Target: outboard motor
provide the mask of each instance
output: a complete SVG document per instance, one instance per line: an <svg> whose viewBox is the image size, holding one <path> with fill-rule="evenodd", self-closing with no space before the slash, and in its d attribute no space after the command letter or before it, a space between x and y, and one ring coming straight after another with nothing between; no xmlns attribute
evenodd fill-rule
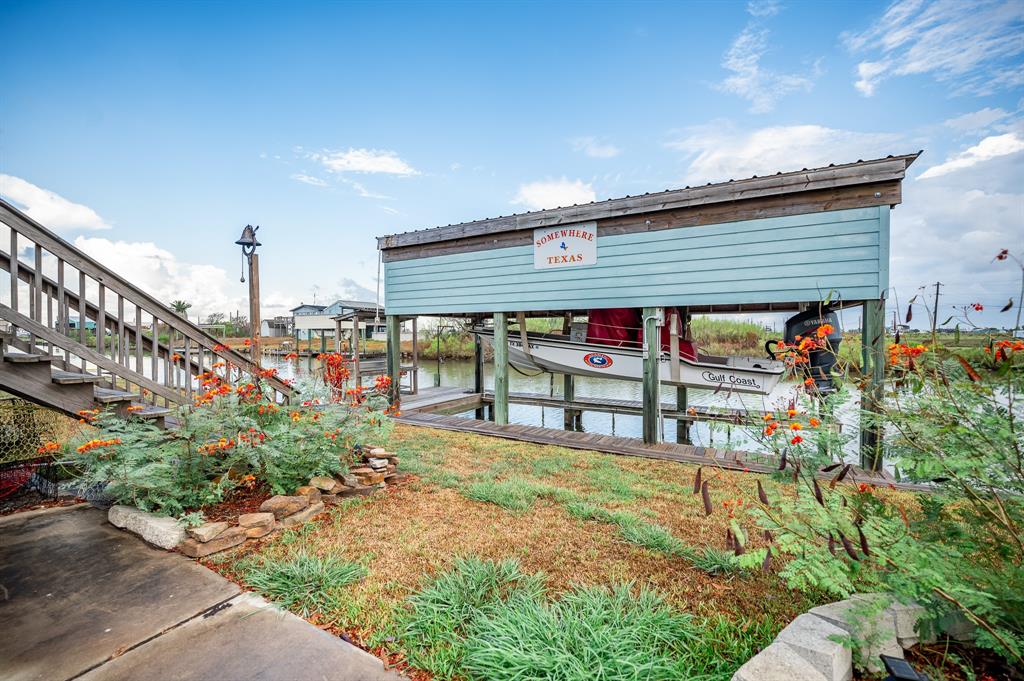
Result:
<svg viewBox="0 0 1024 681"><path fill-rule="evenodd" d="M842 338L839 326L838 314L829 307L816 307L799 313L790 318L785 325L784 338L785 344L797 344L796 336L816 338L817 329L826 324L831 325L833 330L827 337L829 348L824 350L813 350L809 352L809 363L803 366L803 375L813 377L819 394L829 394L835 390L831 375L832 370L835 366ZM776 359L776 353L771 346L779 341L773 340L765 343L765 348L771 358Z"/></svg>

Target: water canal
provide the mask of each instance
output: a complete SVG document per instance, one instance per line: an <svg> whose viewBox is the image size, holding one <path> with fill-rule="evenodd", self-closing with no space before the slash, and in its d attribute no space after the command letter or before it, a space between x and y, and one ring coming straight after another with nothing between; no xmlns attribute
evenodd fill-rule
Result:
<svg viewBox="0 0 1024 681"><path fill-rule="evenodd" d="M796 394L797 382L782 382L769 396L742 395L693 389L689 390L689 404L700 407L741 408L756 411L783 411ZM746 427L698 421L691 429L691 442L696 445L753 451L761 448ZM616 414L587 411L582 414L583 431L636 438L642 437L642 417L638 415ZM642 383L577 376L575 382L576 395L581 398L588 397L640 401ZM510 423L561 429L563 422L563 409L513 403L508 406ZM528 376L513 369L509 372L510 392L532 393L555 396L562 395L562 378L548 373ZM851 396L836 410L836 417L851 440L843 445L847 461L858 461L859 434L858 426L859 395L852 389ZM474 377L473 361L454 360L440 363L440 386L472 389ZM318 369L318 362L310 357L289 362L265 356L264 366L278 366L280 376L287 378L300 378ZM434 361L421 365L419 372L419 386L433 386L438 367ZM663 439L673 443L676 439L676 422L666 418L663 423ZM662 404L675 404L675 390L663 385ZM493 390L493 365L488 362L485 366L485 388ZM474 411L468 410L457 415L473 419Z"/></svg>

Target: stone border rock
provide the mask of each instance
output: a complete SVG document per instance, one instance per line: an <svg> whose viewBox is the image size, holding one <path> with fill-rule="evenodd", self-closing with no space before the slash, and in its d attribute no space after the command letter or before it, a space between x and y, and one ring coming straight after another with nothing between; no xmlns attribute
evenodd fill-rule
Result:
<svg viewBox="0 0 1024 681"><path fill-rule="evenodd" d="M879 655L884 654L902 658L905 650L922 641L929 642L934 639L919 632L918 625L926 611L921 605L896 603L888 594L857 594L848 599L816 607L798 617L779 633L772 643L744 664L732 677L732 681L849 681L853 674L852 650L833 639L856 635L871 643L863 653L868 671L882 672ZM963 638L962 621L949 624L939 622L943 632L955 638ZM876 603L882 598L888 604L873 616L856 616L869 604Z"/></svg>
<svg viewBox="0 0 1024 681"><path fill-rule="evenodd" d="M176 549L190 558L199 558L240 545L248 540L260 539L280 529L289 529L302 525L322 513L327 505L337 503L341 498L370 495L404 479L406 474L398 472L399 457L379 447L365 448L361 463L339 478L324 476L316 476L290 496L278 495L267 499L260 507L260 512L240 515L235 525L224 521L209 522L197 527L185 529L176 519L152 514L130 506L113 505L108 512L108 522L119 528L133 532L152 545L168 550Z"/></svg>

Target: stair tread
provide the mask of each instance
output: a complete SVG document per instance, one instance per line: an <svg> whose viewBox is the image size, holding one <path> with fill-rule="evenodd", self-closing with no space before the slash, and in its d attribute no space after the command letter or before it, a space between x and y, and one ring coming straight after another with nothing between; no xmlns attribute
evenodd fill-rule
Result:
<svg viewBox="0 0 1024 681"><path fill-rule="evenodd" d="M139 406L143 406L143 409L133 411L131 415L141 418L157 418L171 414L172 410L168 408L151 405L137 405Z"/></svg>
<svg viewBox="0 0 1024 681"><path fill-rule="evenodd" d="M33 353L5 353L3 357L5 361L8 361L16 363L27 363L48 362L52 360L52 356Z"/></svg>
<svg viewBox="0 0 1024 681"><path fill-rule="evenodd" d="M54 371L52 375L52 381L61 384L87 383L102 380L101 376L91 374L62 371Z"/></svg>
<svg viewBox="0 0 1024 681"><path fill-rule="evenodd" d="M140 394L120 390L100 387L96 386L94 389L94 396L97 401L104 403L135 400L140 398Z"/></svg>

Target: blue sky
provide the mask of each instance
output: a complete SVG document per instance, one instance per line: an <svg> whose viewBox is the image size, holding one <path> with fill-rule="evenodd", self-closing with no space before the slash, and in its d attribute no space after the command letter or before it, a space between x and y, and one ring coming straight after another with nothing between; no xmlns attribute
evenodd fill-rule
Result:
<svg viewBox="0 0 1024 681"><path fill-rule="evenodd" d="M163 298L189 298L201 313L245 308L240 255L233 243L245 223L261 224L264 315L319 298L372 296L376 274L375 236L539 208L924 149L893 215L893 285L904 302L921 286L943 280L950 304L984 303L983 324L1013 324L995 311L1019 290L1019 269L990 260L1001 247L1024 255L1024 127L1021 123L1024 88L1024 2L906 2L502 3L4 3L5 44L0 55L0 192L46 224Z"/></svg>

